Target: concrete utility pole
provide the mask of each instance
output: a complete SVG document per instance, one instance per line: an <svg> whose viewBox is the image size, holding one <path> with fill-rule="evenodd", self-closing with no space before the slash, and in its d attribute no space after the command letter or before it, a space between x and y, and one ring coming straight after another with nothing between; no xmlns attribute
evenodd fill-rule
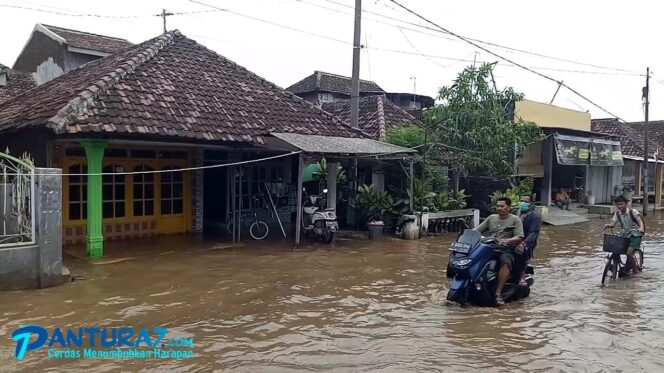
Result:
<svg viewBox="0 0 664 373"><path fill-rule="evenodd" d="M648 136L649 114L649 66L647 69L646 81L646 85L643 89L642 93L642 97L644 101L645 109L644 136L644 159L643 182L643 215L646 216L647 215L649 198L648 191L648 160L649 156L648 143Z"/></svg>
<svg viewBox="0 0 664 373"><path fill-rule="evenodd" d="M359 107L360 85L359 81L360 63L360 51L361 47L360 43L361 31L361 0L355 0L355 14L354 31L353 52L352 76L351 87L351 125L356 128L359 128Z"/></svg>
<svg viewBox="0 0 664 373"><path fill-rule="evenodd" d="M359 111L360 89L359 72L360 74L360 51L361 47L360 43L361 37L361 0L355 0L354 36L353 41L353 59L351 85L351 126L355 128L359 128ZM354 202L357 194L357 175L358 161L355 157L352 161L350 169L350 184L352 189L350 195ZM355 224L355 214L353 209L349 207L347 211L347 222L349 226Z"/></svg>

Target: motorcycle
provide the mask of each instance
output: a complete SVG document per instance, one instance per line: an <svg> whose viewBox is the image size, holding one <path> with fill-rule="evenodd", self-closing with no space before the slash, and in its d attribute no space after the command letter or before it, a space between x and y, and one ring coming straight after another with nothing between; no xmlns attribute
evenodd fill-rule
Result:
<svg viewBox="0 0 664 373"><path fill-rule="evenodd" d="M492 238L483 238L478 231L466 229L451 246L447 273L447 277L451 279L450 286L447 296L448 301L464 305L468 303L479 306L495 306L495 293L500 265L499 258L504 248L499 245L497 240ZM520 270L513 271L503 289L502 296L506 303L528 297L530 293L530 288L534 282L534 269L526 261L526 286L520 285Z"/></svg>
<svg viewBox="0 0 664 373"><path fill-rule="evenodd" d="M327 189L324 189L321 195L308 195L303 205L303 210L302 225L304 232L307 236L312 234L316 237L320 239L325 243L332 243L334 240L335 234L338 229L338 224L336 214L334 209L323 209L319 207L319 200L327 193Z"/></svg>

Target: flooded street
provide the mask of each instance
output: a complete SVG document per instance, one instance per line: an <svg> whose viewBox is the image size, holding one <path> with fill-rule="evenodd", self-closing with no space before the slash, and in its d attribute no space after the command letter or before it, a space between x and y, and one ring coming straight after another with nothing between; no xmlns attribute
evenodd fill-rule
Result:
<svg viewBox="0 0 664 373"><path fill-rule="evenodd" d="M600 227L608 221L599 219L573 227L544 227L534 261L536 281L530 298L496 310L445 305L447 249L451 237L411 241L388 240L376 243L341 240L331 247L319 245L298 252L270 247L210 250L196 248L104 265L92 265L70 258L64 263L85 279L48 290L0 293L0 371L65 371L69 372L136 371L341 371L537 371L594 372L617 371L664 371L664 322L664 242L664 224L657 222L662 215L647 217L650 242L645 251L645 270L641 275L600 287L603 258ZM11 334L18 326L32 323L47 327L166 327L178 336L194 338L194 358L177 360L54 360L47 357L46 348L27 353L23 362L14 360Z"/></svg>

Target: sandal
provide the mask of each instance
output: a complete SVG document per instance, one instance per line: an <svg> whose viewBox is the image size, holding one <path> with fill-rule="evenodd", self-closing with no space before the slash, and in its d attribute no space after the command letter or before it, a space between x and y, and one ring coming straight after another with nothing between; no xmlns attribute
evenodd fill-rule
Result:
<svg viewBox="0 0 664 373"><path fill-rule="evenodd" d="M505 302L501 295L496 295L495 299L496 305L500 307L505 305Z"/></svg>

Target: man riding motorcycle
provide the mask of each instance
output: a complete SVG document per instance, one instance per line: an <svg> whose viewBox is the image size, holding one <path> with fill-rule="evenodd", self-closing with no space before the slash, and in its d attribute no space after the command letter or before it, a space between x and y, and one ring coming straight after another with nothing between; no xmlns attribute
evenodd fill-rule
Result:
<svg viewBox="0 0 664 373"><path fill-rule="evenodd" d="M519 245L524 239L524 234L522 222L518 217L510 213L511 203L511 199L506 197L502 197L497 200L496 209L497 213L490 216L485 220L475 229L484 236L494 238L498 240L500 245L504 247L504 251L500 256L500 267L495 295L495 301L498 306L503 306L505 302L502 296L502 291L505 284L509 278L512 271L515 267L515 247Z"/></svg>

